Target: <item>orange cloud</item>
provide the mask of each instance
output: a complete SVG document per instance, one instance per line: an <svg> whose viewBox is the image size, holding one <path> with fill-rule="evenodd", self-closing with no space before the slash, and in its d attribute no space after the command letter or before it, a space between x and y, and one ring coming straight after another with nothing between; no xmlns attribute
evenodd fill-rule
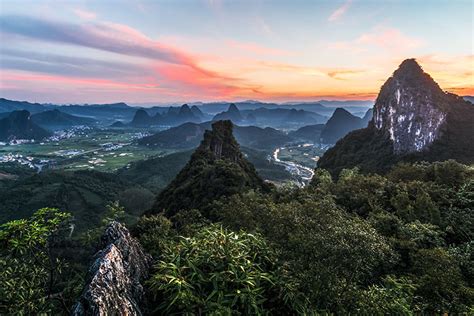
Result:
<svg viewBox="0 0 474 316"><path fill-rule="evenodd" d="M346 77L353 75L364 73L366 71L360 70L350 70L346 69L344 70L336 70L330 71L326 74L330 77L334 79L341 80L345 80L349 79Z"/></svg>
<svg viewBox="0 0 474 316"><path fill-rule="evenodd" d="M28 73L10 72L2 72L2 82L7 82L11 81L16 82L37 82L41 83L48 82L60 83L61 85L84 86L106 86L120 89L143 90L153 89L159 86L155 83L153 84L149 83L131 83L119 82L105 79L89 78L79 78L55 75L32 74Z"/></svg>

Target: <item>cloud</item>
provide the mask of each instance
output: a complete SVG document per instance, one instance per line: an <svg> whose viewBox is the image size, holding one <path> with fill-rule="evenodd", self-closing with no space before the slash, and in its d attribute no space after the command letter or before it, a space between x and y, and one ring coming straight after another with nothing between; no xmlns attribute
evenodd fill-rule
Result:
<svg viewBox="0 0 474 316"><path fill-rule="evenodd" d="M273 37L276 37L277 35L266 21L260 16L255 16L255 24L259 32L265 35Z"/></svg>
<svg viewBox="0 0 474 316"><path fill-rule="evenodd" d="M72 11L80 18L86 20L92 20L97 18L97 14L94 12L82 9L77 8Z"/></svg>
<svg viewBox="0 0 474 316"><path fill-rule="evenodd" d="M343 5L338 8L329 16L328 21L332 22L338 20L344 15L351 5L352 1L353 0L347 0Z"/></svg>
<svg viewBox="0 0 474 316"><path fill-rule="evenodd" d="M87 47L119 54L140 57L152 59L170 63L186 65L193 68L199 68L192 56L159 42L150 39L141 33L125 25L110 23L77 24L55 21L50 21L33 17L21 16L0 16L0 25L2 32L7 33L14 34L38 40Z"/></svg>
<svg viewBox="0 0 474 316"><path fill-rule="evenodd" d="M332 70L327 73L328 76L334 79L341 80L346 80L350 79L346 77L351 77L354 75L365 73L365 71L361 70L357 70L343 69L339 70L335 69L337 70Z"/></svg>
<svg viewBox="0 0 474 316"><path fill-rule="evenodd" d="M4 69L28 71L76 77L113 78L120 78L134 76L143 76L152 72L144 65L131 63L107 61L84 57L67 56L42 52L25 51L7 48L0 50L0 68Z"/></svg>
<svg viewBox="0 0 474 316"><path fill-rule="evenodd" d="M406 52L422 46L424 42L420 39L408 36L404 34L399 30L395 28L379 27L374 29L370 32L364 33L355 39L350 41L342 41L330 43L329 48L340 50L344 50L359 53L366 52L375 48L394 53Z"/></svg>
<svg viewBox="0 0 474 316"><path fill-rule="evenodd" d="M63 86L66 85L71 85L76 88L80 86L88 86L92 87L103 86L108 86L114 88L133 90L149 90L158 87L158 84L146 83L129 83L105 79L89 78L72 78L68 76L38 74L36 74L21 72L2 72L2 81L7 82L37 82L42 84L50 82Z"/></svg>
<svg viewBox="0 0 474 316"><path fill-rule="evenodd" d="M91 79L104 80L95 82L96 84L112 86L107 80L124 82L124 87L129 84L148 85L148 81L159 82L160 86L166 86L168 93L192 93L196 96L200 93L214 94L216 98L239 90L240 86L236 85L237 81L233 78L205 68L199 65L197 57L191 54L151 39L136 30L125 25L105 22L97 23L74 24L22 16L0 16L0 27L3 34L13 35L45 42L91 48L111 53L143 58L142 63L112 62L88 58L9 50L3 50L1 68L50 74L53 78L60 77L71 77L69 82L86 83L94 83ZM41 77L31 77L40 80Z"/></svg>

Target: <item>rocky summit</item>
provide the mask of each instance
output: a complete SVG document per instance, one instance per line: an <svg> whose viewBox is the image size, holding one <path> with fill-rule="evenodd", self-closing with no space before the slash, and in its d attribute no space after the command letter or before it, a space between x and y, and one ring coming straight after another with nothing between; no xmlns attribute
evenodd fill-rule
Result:
<svg viewBox="0 0 474 316"><path fill-rule="evenodd" d="M88 281L82 294L74 308L73 315L142 315L139 304L144 294L144 290L141 282L147 277L151 262L151 257L145 253L138 241L132 238L128 230L121 224L117 222L112 222L106 229L101 239L101 250L96 254L96 258L89 271Z"/></svg>
<svg viewBox="0 0 474 316"><path fill-rule="evenodd" d="M373 109L373 117L367 128L351 132L325 153L318 163L319 167L326 168L335 175L344 168L359 167L366 171L375 172L387 170L394 164L400 161L438 161L453 159L466 163L474 163L474 106L457 95L444 92L429 74L425 73L415 59L406 59L382 86Z"/></svg>
<svg viewBox="0 0 474 316"><path fill-rule="evenodd" d="M240 150L240 146L233 136L233 125L230 120L213 122L211 130L206 130L201 143L192 155L190 160L171 183L159 194L153 207L148 213L158 213L163 212L169 216L172 216L181 210L197 209L208 215L202 208L221 197L231 195L252 189L257 190L268 190L268 185L258 175L253 165L247 161Z"/></svg>
<svg viewBox="0 0 474 316"><path fill-rule="evenodd" d="M387 132L393 143L394 152L398 154L422 151L440 137L442 125L446 123L446 112L440 101L445 98L445 94L434 80L426 73L422 69L414 59L406 59L383 86L374 106L374 113L373 124L378 129Z"/></svg>

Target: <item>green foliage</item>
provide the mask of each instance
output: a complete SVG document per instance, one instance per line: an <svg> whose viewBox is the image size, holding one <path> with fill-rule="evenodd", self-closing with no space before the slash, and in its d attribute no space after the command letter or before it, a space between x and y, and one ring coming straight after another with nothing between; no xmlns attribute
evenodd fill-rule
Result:
<svg viewBox="0 0 474 316"><path fill-rule="evenodd" d="M352 289L367 282L376 275L383 265L392 260L393 255L389 245L369 224L362 220L351 216L337 207L332 199L328 198L316 200L300 197L301 202L296 201L276 203L267 197L253 193L249 193L241 197L235 195L224 202L216 203L215 208L222 220L227 226L236 228L241 227L250 231L260 231L278 248L281 258L288 263L289 271L297 280L305 280L300 285L300 290L308 294L315 308L322 310L344 310L346 304L351 300L351 293Z"/></svg>
<svg viewBox="0 0 474 316"><path fill-rule="evenodd" d="M163 250L168 241L168 238L175 235L174 231L172 229L172 222L164 216L160 214L156 215L145 216L141 217L137 223L133 226L132 231L134 234L139 236L140 243L147 251L149 253L155 257L159 256Z"/></svg>
<svg viewBox="0 0 474 316"><path fill-rule="evenodd" d="M126 190L121 193L119 197L119 203L123 206L125 211L129 214L133 214L135 216L139 216L149 209L150 209L154 201L155 196L152 192L147 189L142 188L138 187L134 187Z"/></svg>
<svg viewBox="0 0 474 316"><path fill-rule="evenodd" d="M388 276L383 279L383 283L380 285L371 285L367 290L360 291L357 303L357 309L361 314L370 315L415 315L414 311L416 308L414 305L414 295L416 288L416 286L410 279L406 278L397 279L391 276Z"/></svg>
<svg viewBox="0 0 474 316"><path fill-rule="evenodd" d="M441 248L435 248L433 249L422 249L413 255L413 259L414 263L413 272L416 276L414 281L419 285L416 294L419 298L418 303L424 310L437 313L442 313L450 311L453 313L459 313L468 312L469 308L473 306L474 302L474 290L468 287L462 277L462 274L458 262L445 250Z"/></svg>
<svg viewBox="0 0 474 316"><path fill-rule="evenodd" d="M63 268L64 262L52 254L52 245L60 236L60 232L64 227L65 222L70 218L69 214L60 212L56 209L50 208L43 208L34 213L31 218L12 221L4 224L0 228L0 314L37 314L48 313L53 310L52 295L57 279Z"/></svg>
<svg viewBox="0 0 474 316"><path fill-rule="evenodd" d="M238 144L232 134L232 123L228 121L219 121L212 124L213 130L205 132L203 141L192 155L190 160L171 183L158 195L155 203L150 213L158 213L163 212L168 216L172 216L181 210L198 209L205 217L209 218L209 205L215 200L223 197L241 193L253 189L267 191L271 188L258 175L253 165L246 160L241 152Z"/></svg>
<svg viewBox="0 0 474 316"><path fill-rule="evenodd" d="M113 221L124 221L128 218L124 208L117 200L113 202L109 202L106 206L106 210L103 216L100 221L100 224L87 230L80 235L80 239L85 247L93 247L98 242L106 227Z"/></svg>
<svg viewBox="0 0 474 316"><path fill-rule="evenodd" d="M262 237L244 232L235 233L218 226L210 226L201 229L192 237L179 237L176 241L165 248L159 260L155 266L155 271L148 284L160 311L165 314L195 313L200 314L223 314L236 313L248 315L276 313L283 314L287 311L302 312L304 308L303 299L294 292L292 283L286 280L282 271L277 268L275 253L271 250Z"/></svg>
<svg viewBox="0 0 474 316"><path fill-rule="evenodd" d="M15 181L8 187L0 192L0 223L31 216L35 210L45 207L54 207L71 213L75 221L76 231L84 231L99 223L105 211L105 205L110 201L117 200L121 192L129 188L130 184L118 179L115 175L94 171L78 171L74 172L54 171L45 171L38 174Z"/></svg>

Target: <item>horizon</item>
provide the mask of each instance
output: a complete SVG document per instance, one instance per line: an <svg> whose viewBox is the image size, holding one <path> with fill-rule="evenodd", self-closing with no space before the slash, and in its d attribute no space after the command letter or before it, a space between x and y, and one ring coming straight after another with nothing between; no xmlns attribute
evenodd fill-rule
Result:
<svg viewBox="0 0 474 316"><path fill-rule="evenodd" d="M474 95L474 55L472 49L472 1L438 1L428 7L423 1L373 3L369 1L300 1L290 4L283 2L209 1L186 1L182 3L141 1L94 2L90 1L47 1L3 1L0 5L0 38L4 44L0 49L0 93L4 98L41 103L66 104L91 104L123 102L128 104L153 103L161 104L182 103L240 102L248 99L274 103L365 100L374 101L382 84L405 58L415 58L444 90L460 95Z"/></svg>

